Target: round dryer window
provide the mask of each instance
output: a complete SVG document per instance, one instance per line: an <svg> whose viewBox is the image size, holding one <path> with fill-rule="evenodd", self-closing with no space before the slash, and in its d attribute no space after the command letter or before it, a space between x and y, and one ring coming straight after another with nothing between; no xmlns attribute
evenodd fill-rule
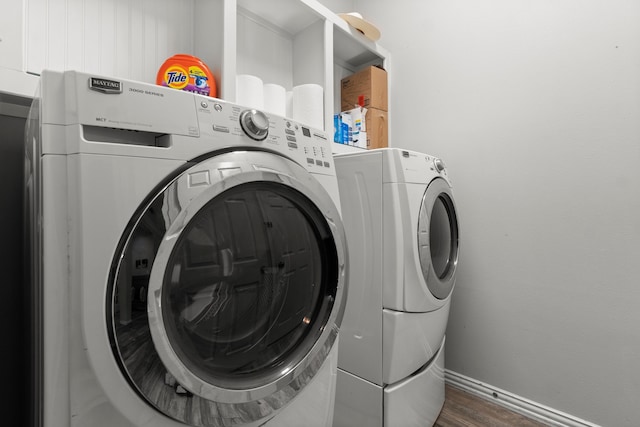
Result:
<svg viewBox="0 0 640 427"><path fill-rule="evenodd" d="M257 152L225 153L190 166L148 200L123 236L120 255L116 257L107 310L114 353L124 374L142 397L165 415L189 425L220 425L249 423L272 416L310 381L323 363L335 340L343 309L344 235L337 210L327 192L304 168L279 155Z"/></svg>
<svg viewBox="0 0 640 427"><path fill-rule="evenodd" d="M429 289L434 296L439 299L445 299L451 294L455 281L455 273L458 257L458 224L455 204L449 185L444 179L437 178L428 185L423 197L420 209L418 228L418 243L422 273Z"/></svg>

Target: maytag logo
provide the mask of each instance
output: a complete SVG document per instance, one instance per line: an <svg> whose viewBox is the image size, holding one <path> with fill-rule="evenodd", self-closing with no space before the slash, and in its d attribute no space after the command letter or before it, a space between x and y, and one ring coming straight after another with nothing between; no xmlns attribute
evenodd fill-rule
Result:
<svg viewBox="0 0 640 427"><path fill-rule="evenodd" d="M100 78L90 77L89 80L89 88L103 93L111 94L122 93L122 86L121 82L117 81Z"/></svg>

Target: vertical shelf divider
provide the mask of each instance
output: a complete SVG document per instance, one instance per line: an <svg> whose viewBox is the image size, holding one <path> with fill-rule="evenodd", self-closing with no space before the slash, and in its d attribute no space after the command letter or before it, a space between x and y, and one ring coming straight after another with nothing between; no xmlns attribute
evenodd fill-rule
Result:
<svg viewBox="0 0 640 427"><path fill-rule="evenodd" d="M334 53L333 28L334 24L329 20L325 18L324 23L324 45L323 49L324 57L324 118L325 132L329 134L329 137L333 140L333 128L334 89L334 71L333 67L334 61Z"/></svg>
<svg viewBox="0 0 640 427"><path fill-rule="evenodd" d="M221 98L225 99L231 102L236 102L237 44L237 0L224 0L223 12L224 20L223 45L223 49L221 73L222 87Z"/></svg>

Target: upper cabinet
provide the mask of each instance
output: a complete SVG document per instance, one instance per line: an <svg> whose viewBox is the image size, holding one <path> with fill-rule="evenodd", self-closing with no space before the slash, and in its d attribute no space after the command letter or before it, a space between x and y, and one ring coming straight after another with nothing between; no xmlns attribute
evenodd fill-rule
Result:
<svg viewBox="0 0 640 427"><path fill-rule="evenodd" d="M317 0L142 0L136 1L104 0L23 0L24 7L11 9L24 16L10 16L11 27L6 35L0 33L0 51L11 52L10 63L0 62L0 77L9 70L23 80L18 87L5 79L0 80L0 91L30 96L38 75L45 68L61 70L74 69L110 76L155 83L157 71L166 59L178 53L192 54L201 58L215 75L219 98L235 102L237 74L250 74L260 77L264 83L276 83L288 90L299 84L314 83L324 88L324 122L326 130L331 130L333 114L340 110L340 79L368 65L380 65L388 69L388 54L384 48L364 37Z"/></svg>

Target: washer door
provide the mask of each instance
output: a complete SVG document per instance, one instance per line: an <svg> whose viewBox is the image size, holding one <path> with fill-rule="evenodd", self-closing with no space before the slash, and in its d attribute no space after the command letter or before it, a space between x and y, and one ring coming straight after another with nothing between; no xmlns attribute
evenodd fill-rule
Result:
<svg viewBox="0 0 640 427"><path fill-rule="evenodd" d="M345 246L344 233L337 209L326 191L303 167L278 155L256 151L224 153L191 166L151 197L132 221L122 238L120 251L116 254L108 298L107 314L114 353L125 376L143 398L165 415L189 425L239 425L265 421L296 396L315 375L333 346L344 309Z"/></svg>
<svg viewBox="0 0 640 427"><path fill-rule="evenodd" d="M456 209L452 193L448 184L444 179L436 178L428 186L424 194L420 209L418 227L418 245L421 269L428 288L437 299L445 299L450 295L455 283L455 274L458 257L458 223Z"/></svg>

